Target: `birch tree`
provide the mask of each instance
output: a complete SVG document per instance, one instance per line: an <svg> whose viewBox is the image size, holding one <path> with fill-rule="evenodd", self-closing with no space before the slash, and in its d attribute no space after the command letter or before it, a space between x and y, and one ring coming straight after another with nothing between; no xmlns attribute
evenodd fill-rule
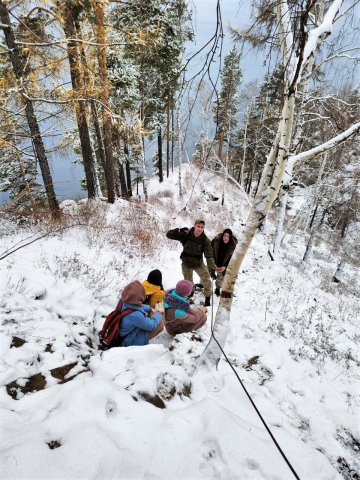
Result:
<svg viewBox="0 0 360 480"><path fill-rule="evenodd" d="M277 132L263 169L257 193L247 219L245 228L240 237L225 276L219 305L216 315L212 336L199 361L199 365L213 366L218 363L228 334L233 291L241 264L256 232L264 220L280 190L282 180L289 162L294 165L298 162L311 159L338 145L359 132L360 128L360 122L356 123L341 134L316 147L293 156L289 155L289 149L293 130L295 111L295 101L299 85L307 64L316 53L324 40L331 34L334 22L338 16L343 0L334 0L329 3L322 2L326 7L322 22L310 28L309 18L316 2L309 0L291 6L296 10L291 12L289 3L285 0L281 0L273 6L277 29L280 35L278 39L281 51L282 64L284 69L284 85L283 106Z"/></svg>

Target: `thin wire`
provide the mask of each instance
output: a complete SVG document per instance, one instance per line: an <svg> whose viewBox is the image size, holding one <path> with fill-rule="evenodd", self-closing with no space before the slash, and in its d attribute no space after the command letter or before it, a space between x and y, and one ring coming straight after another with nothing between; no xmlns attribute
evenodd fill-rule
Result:
<svg viewBox="0 0 360 480"><path fill-rule="evenodd" d="M214 324L213 317L213 309L212 307L211 316L211 332L212 336L220 349L226 360L229 365L233 371L242 387L255 410L274 443L296 479L300 480L300 478L293 467L283 451L269 428L262 416L244 385L237 372L225 353L223 349L214 334L213 325Z"/></svg>

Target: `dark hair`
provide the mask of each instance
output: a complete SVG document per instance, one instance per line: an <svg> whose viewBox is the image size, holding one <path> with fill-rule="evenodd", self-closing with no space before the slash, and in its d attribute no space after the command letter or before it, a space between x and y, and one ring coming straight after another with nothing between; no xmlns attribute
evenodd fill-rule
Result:
<svg viewBox="0 0 360 480"><path fill-rule="evenodd" d="M228 233L230 236L231 237L233 236L232 231L231 229L227 228L225 229L224 230L222 234L222 236L226 233Z"/></svg>
<svg viewBox="0 0 360 480"><path fill-rule="evenodd" d="M153 285L155 285L161 287L162 290L164 290L162 283L162 274L160 270L156 269L154 270L153 270L148 274L147 281Z"/></svg>

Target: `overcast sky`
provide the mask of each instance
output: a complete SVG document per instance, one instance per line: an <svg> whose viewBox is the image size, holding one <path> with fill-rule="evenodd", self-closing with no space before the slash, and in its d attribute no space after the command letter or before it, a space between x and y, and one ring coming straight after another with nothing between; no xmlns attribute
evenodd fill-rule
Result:
<svg viewBox="0 0 360 480"><path fill-rule="evenodd" d="M192 0L191 5L193 9L193 25L195 32L195 42L189 46L189 51L193 53L207 43L214 34L216 29L217 14L217 0ZM249 2L245 0L221 0L220 3L222 22L224 34L223 44L222 61L234 44L229 31L229 26L236 27L244 27L249 25L249 15L250 13ZM252 52L243 56L241 60L241 65L243 76L243 83L262 78L265 72L262 55L256 55ZM200 65L205 56L200 54L197 64ZM215 59L219 60L219 50ZM191 69L195 69L194 65Z"/></svg>

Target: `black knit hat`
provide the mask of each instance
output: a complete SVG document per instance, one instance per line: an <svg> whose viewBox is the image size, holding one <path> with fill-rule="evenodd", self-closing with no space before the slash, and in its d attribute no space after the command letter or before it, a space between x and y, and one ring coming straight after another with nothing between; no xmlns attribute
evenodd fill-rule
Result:
<svg viewBox="0 0 360 480"><path fill-rule="evenodd" d="M232 235L232 230L228 228L224 229L224 230L222 234L223 236L226 232L227 233L230 235L231 238L233 234Z"/></svg>
<svg viewBox="0 0 360 480"><path fill-rule="evenodd" d="M153 285L160 286L163 290L162 283L162 274L160 270L156 269L154 270L153 270L148 274L147 281Z"/></svg>

